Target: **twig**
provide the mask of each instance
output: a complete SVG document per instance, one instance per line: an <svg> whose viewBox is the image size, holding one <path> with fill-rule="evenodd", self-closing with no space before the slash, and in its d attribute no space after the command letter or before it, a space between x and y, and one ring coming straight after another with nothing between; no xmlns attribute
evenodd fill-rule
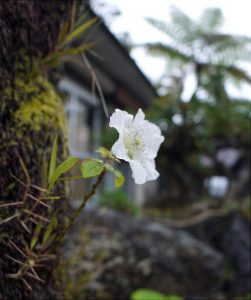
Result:
<svg viewBox="0 0 251 300"><path fill-rule="evenodd" d="M10 175L19 183L25 187L25 191L22 199L23 201L24 204L26 201L27 195L30 187L30 183L27 184L23 182L14 175L12 174Z"/></svg>
<svg viewBox="0 0 251 300"><path fill-rule="evenodd" d="M32 292L32 288L23 277L22 280L28 289L29 290Z"/></svg>
<svg viewBox="0 0 251 300"><path fill-rule="evenodd" d="M32 278L37 280L43 283L45 283L45 281L38 277L27 271L25 275L32 277Z"/></svg>
<svg viewBox="0 0 251 300"><path fill-rule="evenodd" d="M44 217L37 214L26 209L23 210L23 211L30 215L31 215L40 219L44 221L49 223L50 221L50 220Z"/></svg>
<svg viewBox="0 0 251 300"><path fill-rule="evenodd" d="M28 185L23 182L13 174L10 175L17 181L17 182L26 187L28 187Z"/></svg>
<svg viewBox="0 0 251 300"><path fill-rule="evenodd" d="M0 208L4 207L15 206L21 205L24 203L22 202L13 202L11 203L5 203L0 205Z"/></svg>
<svg viewBox="0 0 251 300"><path fill-rule="evenodd" d="M0 225L5 224L10 221L19 216L20 216L20 213L17 213L13 215L0 222Z"/></svg>
<svg viewBox="0 0 251 300"><path fill-rule="evenodd" d="M40 278L35 270L31 265L30 268L34 275L37 280L44 283L45 281Z"/></svg>
<svg viewBox="0 0 251 300"><path fill-rule="evenodd" d="M7 254L5 254L5 256L16 263L26 267L31 267L29 265L18 260L14 258Z"/></svg>
<svg viewBox="0 0 251 300"><path fill-rule="evenodd" d="M28 186L31 182L30 176L28 171L21 157L19 155L19 161L21 165L23 171L25 175Z"/></svg>
<svg viewBox="0 0 251 300"><path fill-rule="evenodd" d="M91 191L85 196L80 206L75 210L71 216L69 221L66 227L65 228L58 237L55 242L55 246L63 239L69 230L72 226L75 220L78 216L82 210L85 206L87 202L95 193L97 188L101 182L103 177L105 173L105 171L103 171L98 177L96 182L92 185Z"/></svg>
<svg viewBox="0 0 251 300"><path fill-rule="evenodd" d="M45 201L50 200L60 200L64 197L66 196L48 196L46 197L41 197L41 200Z"/></svg>
<svg viewBox="0 0 251 300"><path fill-rule="evenodd" d="M30 234L31 234L31 231L30 230L22 220L20 220L20 223L23 228Z"/></svg>
<svg viewBox="0 0 251 300"><path fill-rule="evenodd" d="M34 197L33 195L29 194L27 194L27 196L35 201L43 206L48 207L46 208L50 208L52 207L47 204L41 201L41 198Z"/></svg>
<svg viewBox="0 0 251 300"><path fill-rule="evenodd" d="M176 228L183 228L193 226L212 217L216 217L223 216L226 214L226 211L222 209L211 209L194 216L187 219L179 220L172 220L168 219L164 221L164 223L171 227Z"/></svg>
<svg viewBox="0 0 251 300"><path fill-rule="evenodd" d="M59 181L70 180L83 179L83 176L70 176L68 177L62 177L58 179Z"/></svg>
<svg viewBox="0 0 251 300"><path fill-rule="evenodd" d="M29 217L28 220L29 221L33 222L34 224L38 225L39 222L33 218L31 217Z"/></svg>
<svg viewBox="0 0 251 300"><path fill-rule="evenodd" d="M37 200L35 204L31 207L29 211L31 215L32 212L34 215L36 215L34 212L36 208L37 208L40 203L41 205L40 200L41 196L42 197L43 192L40 192L39 196L36 198ZM27 193L27 198L29 194L31 198L32 196L34 201L35 197L30 194ZM28 221L29 217L25 217L27 218L23 221L26 223ZM26 211L28 210L23 210Z"/></svg>
<svg viewBox="0 0 251 300"><path fill-rule="evenodd" d="M9 242L23 257L26 257L26 254L14 243L11 239Z"/></svg>
<svg viewBox="0 0 251 300"><path fill-rule="evenodd" d="M82 52L81 56L90 72L92 76L94 83L95 83L98 90L101 101L105 115L108 119L109 117L109 115L107 107L106 102L101 86L97 77L92 67L85 54L83 53Z"/></svg>
<svg viewBox="0 0 251 300"><path fill-rule="evenodd" d="M76 10L77 6L76 8L77 5L76 0L73 0L72 8L71 13L70 26L70 30L73 30L74 25L76 17Z"/></svg>
<svg viewBox="0 0 251 300"><path fill-rule="evenodd" d="M38 191L47 193L50 192L46 189L36 185L32 184L30 186L35 189L40 190Z"/></svg>

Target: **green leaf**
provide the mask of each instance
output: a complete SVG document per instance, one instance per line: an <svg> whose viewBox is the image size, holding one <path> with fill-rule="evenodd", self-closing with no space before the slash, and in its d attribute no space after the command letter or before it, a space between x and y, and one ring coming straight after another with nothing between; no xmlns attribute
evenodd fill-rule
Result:
<svg viewBox="0 0 251 300"><path fill-rule="evenodd" d="M74 40L78 37L85 31L95 22L96 22L97 18L94 18L86 22L80 26L78 27L67 37L65 42L68 43Z"/></svg>
<svg viewBox="0 0 251 300"><path fill-rule="evenodd" d="M57 227L57 221L56 217L52 217L51 221L50 222L47 226L46 230L43 236L43 239L42 243L44 244L49 238L50 237L53 230L53 229Z"/></svg>
<svg viewBox="0 0 251 300"><path fill-rule="evenodd" d="M43 187L45 187L47 183L48 179L47 176L48 178L48 173L47 175L48 169L48 164L46 159L46 155L44 151L42 158L42 165L41 178L42 176L41 181L42 188Z"/></svg>
<svg viewBox="0 0 251 300"><path fill-rule="evenodd" d="M168 295L167 297L166 295L166 300L183 300L183 297L181 297L177 295Z"/></svg>
<svg viewBox="0 0 251 300"><path fill-rule="evenodd" d="M64 40L66 36L69 29L69 23L67 22L61 24L59 35L58 38L58 44L62 43Z"/></svg>
<svg viewBox="0 0 251 300"><path fill-rule="evenodd" d="M31 241L30 248L32 250L36 244L40 233L43 226L43 224L41 221L36 227Z"/></svg>
<svg viewBox="0 0 251 300"><path fill-rule="evenodd" d="M26 167L24 162L21 157L19 159L21 166L26 178L28 184L29 182L30 184L31 179L30 181L30 176L28 171Z"/></svg>
<svg viewBox="0 0 251 300"><path fill-rule="evenodd" d="M57 153L58 147L58 136L56 136L54 140L50 159L49 173L48 178L50 182L53 173L54 173L56 166Z"/></svg>
<svg viewBox="0 0 251 300"><path fill-rule="evenodd" d="M71 156L68 158L58 166L54 172L51 176L51 177L49 181L49 189L51 190L53 187L55 183L60 176L68 171L78 162L79 159L80 158Z"/></svg>
<svg viewBox="0 0 251 300"><path fill-rule="evenodd" d="M102 160L94 159L86 159L81 165L81 169L83 177L86 178L95 177L99 175L103 172L104 168L104 163Z"/></svg>
<svg viewBox="0 0 251 300"><path fill-rule="evenodd" d="M79 54L85 51L86 50L87 50L97 44L97 42L89 42L87 43L86 43L75 48L71 48L67 49L62 52L62 56L67 55L74 55Z"/></svg>
<svg viewBox="0 0 251 300"><path fill-rule="evenodd" d="M58 64L60 60L63 56L63 50L59 50L57 51L56 51L46 56L41 62L43 64L48 65L52 67L52 66L56 66Z"/></svg>
<svg viewBox="0 0 251 300"><path fill-rule="evenodd" d="M83 11L83 13L77 20L74 24L74 28L72 29L75 29L79 27L85 20L86 19L88 18L88 13L86 12L84 13Z"/></svg>
<svg viewBox="0 0 251 300"><path fill-rule="evenodd" d="M111 164L107 163L105 163L105 168L109 171L114 174L115 178L115 182L114 184L116 188L117 188L123 185L125 179L122 173L118 170L114 168Z"/></svg>
<svg viewBox="0 0 251 300"><path fill-rule="evenodd" d="M172 295L168 296L153 290L147 289L138 289L131 294L131 300L180 300L184 299L176 295Z"/></svg>
<svg viewBox="0 0 251 300"><path fill-rule="evenodd" d="M100 147L94 152L98 152L101 156L103 158L107 158L109 159L116 160L118 163L119 161L113 153L109 150L104 147Z"/></svg>
<svg viewBox="0 0 251 300"><path fill-rule="evenodd" d="M125 179L123 175L120 171L116 170L115 181L115 187L118 188L124 184Z"/></svg>
<svg viewBox="0 0 251 300"><path fill-rule="evenodd" d="M106 169L115 175L116 170L114 168L111 164L107 163L104 164L104 165Z"/></svg>

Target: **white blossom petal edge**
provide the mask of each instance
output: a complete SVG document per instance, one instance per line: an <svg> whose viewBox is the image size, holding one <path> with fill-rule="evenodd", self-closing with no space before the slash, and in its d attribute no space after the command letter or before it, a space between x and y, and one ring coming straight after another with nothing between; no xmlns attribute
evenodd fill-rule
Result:
<svg viewBox="0 0 251 300"><path fill-rule="evenodd" d="M154 158L155 159L160 146L164 139L158 126L146 120L143 111L139 109L135 117L128 113L119 109L115 109L115 111L110 118L109 126L115 128L119 134L119 138L112 147L111 152L118 158L129 162L132 172L132 176L137 184L143 184L148 181L156 180L160 174L156 171Z"/></svg>

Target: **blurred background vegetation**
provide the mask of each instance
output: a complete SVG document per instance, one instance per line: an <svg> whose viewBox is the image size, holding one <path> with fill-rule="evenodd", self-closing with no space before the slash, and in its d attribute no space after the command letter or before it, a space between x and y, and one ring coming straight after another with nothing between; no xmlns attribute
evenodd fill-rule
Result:
<svg viewBox="0 0 251 300"><path fill-rule="evenodd" d="M159 89L163 95L155 101L148 112L148 116L160 125L166 138L160 154L158 162L161 170L161 190L163 194L160 200L162 206L172 205L179 207L216 197L216 200L208 205L221 205L226 199L243 204L250 194L249 185L250 150L250 101L246 99L233 97L228 90L228 84L239 86L243 83L251 84L251 77L246 71L240 67L241 63L251 63L251 39L246 37L220 33L223 17L220 9L208 9L203 12L199 20L194 21L178 9L173 8L171 12L171 24L166 24L161 21L148 18L148 22L166 34L171 40L171 44L151 43L144 45L151 54L164 57L167 64L169 72L163 76L159 84ZM185 100L183 95L185 78L188 73L192 73L195 79L196 85L190 97ZM214 188L212 179L215 176L221 186ZM226 182L220 183L220 178Z"/></svg>
<svg viewBox="0 0 251 300"><path fill-rule="evenodd" d="M167 36L169 43L158 42L139 44L133 44L129 34L124 34L122 40L129 51L139 48L145 49L148 54L162 59L166 67L166 71L155 86L160 96L152 102L151 106L146 112L146 117L160 126L165 139L157 159L157 168L160 173L158 191L155 197L147 201L143 207L134 207L134 201L120 191L104 192L99 201L100 205L137 216L147 216L175 228L185 229L196 237L212 246L224 255L223 293L232 299L250 299L250 254L250 241L248 237L250 233L250 150L251 98L234 96L233 88L240 89L245 85L251 86L251 78L248 68L251 62L251 37L225 33L222 29L224 22L222 11L217 8L206 9L196 21L177 8L173 7L170 14L171 18L168 23L152 18L146 20L153 27ZM132 299L156 299L169 299L168 295L154 294L155 291L141 289L132 294ZM108 148L114 139L114 131L106 129L103 142ZM183 299L173 295L170 299ZM116 9L113 18L120 14ZM235 237L228 237L234 233ZM242 256L242 262L238 259Z"/></svg>
<svg viewBox="0 0 251 300"><path fill-rule="evenodd" d="M165 211L167 216L178 217L188 216L192 213L211 208L223 208L227 211L234 208L242 210L245 214L250 215L250 190L249 185L250 169L250 123L251 119L250 106L250 99L232 96L231 87L241 88L243 84L251 85L251 76L243 66L251 64L251 38L243 36L222 33L222 27L224 20L221 10L216 8L205 9L198 20L193 20L179 9L174 7L171 11L171 21L168 23L147 17L147 22L167 36L171 42L167 43L158 42L135 45L130 44L129 49L143 47L151 55L162 58L167 70L160 79L156 87L161 95L158 99L154 101L146 113L148 118L160 126L165 137L165 141L160 150L157 163L161 176L158 197L146 204L153 208L160 208L161 215ZM114 139L114 132L108 129L104 132L102 141L107 147L111 146ZM190 94L186 93L188 77L192 77L194 82L189 88Z"/></svg>

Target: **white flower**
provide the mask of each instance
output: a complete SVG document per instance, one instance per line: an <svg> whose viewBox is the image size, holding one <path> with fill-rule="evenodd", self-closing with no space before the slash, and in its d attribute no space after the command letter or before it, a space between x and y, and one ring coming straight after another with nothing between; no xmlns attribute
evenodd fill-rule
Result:
<svg viewBox="0 0 251 300"><path fill-rule="evenodd" d="M129 162L133 174L132 175L137 184L142 184L148 181L157 179L159 175L155 168L155 160L159 148L164 139L158 126L144 119L146 117L140 108L135 117L122 110L116 109L110 118L109 126L115 128L119 133L119 139L116 141L111 150L114 155L119 158Z"/></svg>

